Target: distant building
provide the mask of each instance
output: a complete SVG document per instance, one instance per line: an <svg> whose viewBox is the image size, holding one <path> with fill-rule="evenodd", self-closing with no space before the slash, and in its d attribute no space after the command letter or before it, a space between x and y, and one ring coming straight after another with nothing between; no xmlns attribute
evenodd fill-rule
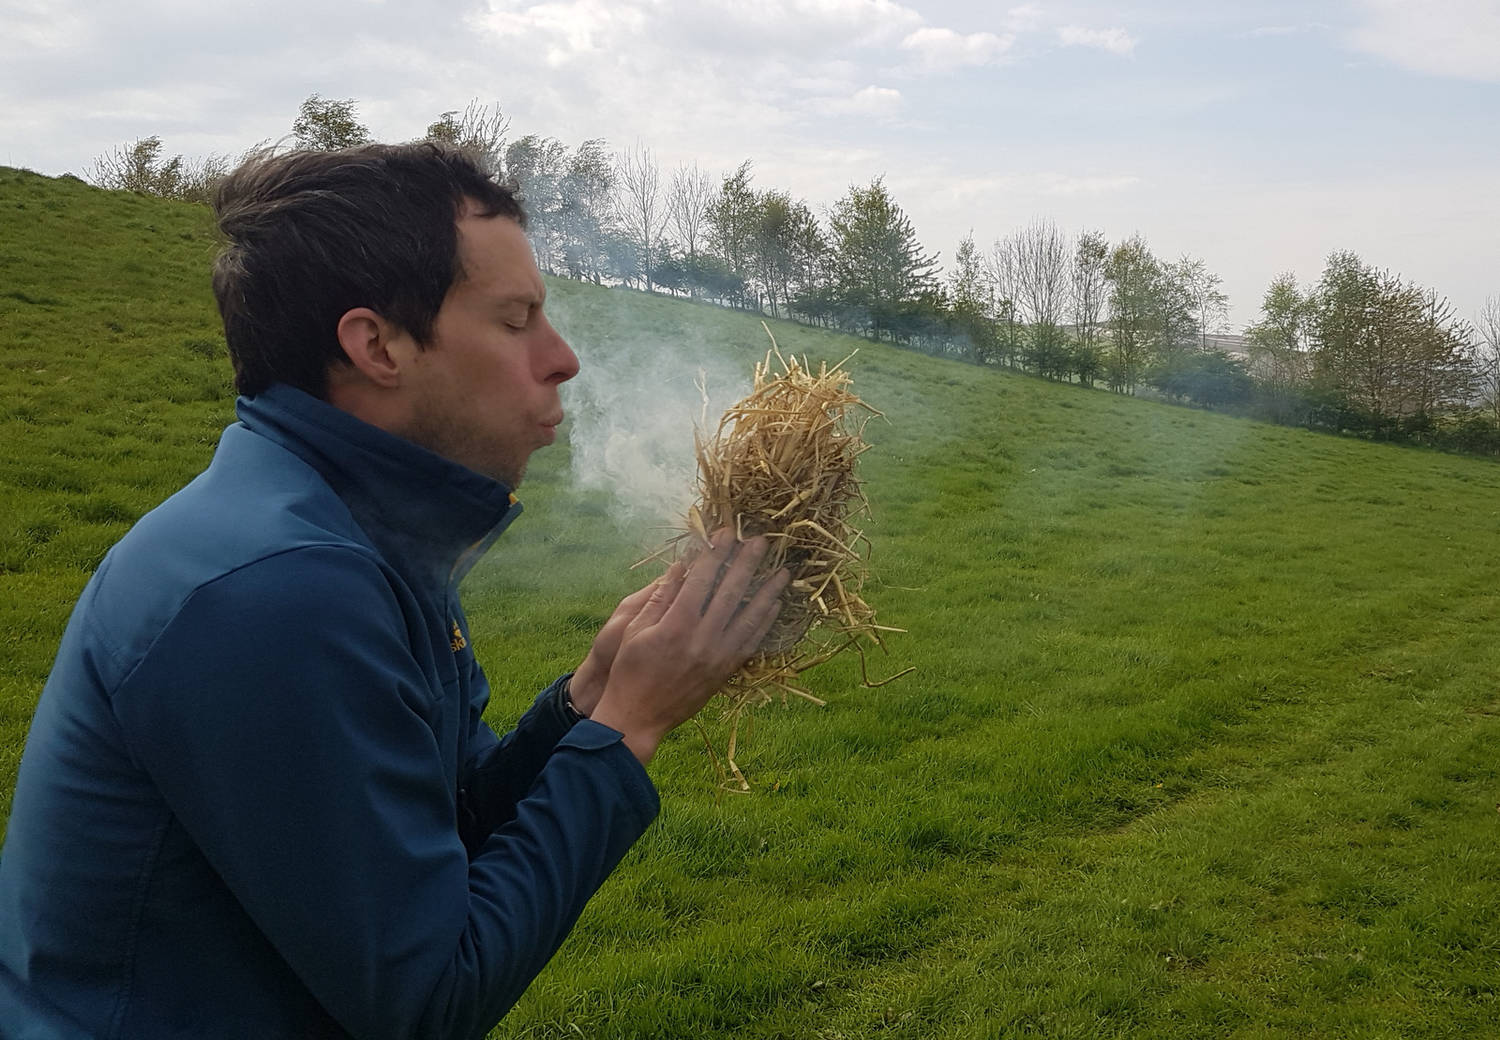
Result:
<svg viewBox="0 0 1500 1040"><path fill-rule="evenodd" d="M1251 359L1249 337L1243 334L1211 333L1202 337L1200 341L1204 350L1223 353L1233 358L1249 363Z"/></svg>

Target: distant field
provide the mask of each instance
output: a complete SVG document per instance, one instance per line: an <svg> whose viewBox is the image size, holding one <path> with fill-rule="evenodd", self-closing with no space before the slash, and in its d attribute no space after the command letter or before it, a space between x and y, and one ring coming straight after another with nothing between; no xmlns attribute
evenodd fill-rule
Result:
<svg viewBox="0 0 1500 1040"><path fill-rule="evenodd" d="M1302 433L944 362L775 322L782 349L837 360L858 346L855 387L890 420L870 424L865 470L878 585L866 591L884 621L910 629L871 670L918 672L878 691L860 688L857 661L838 661L807 677L828 705L766 709L742 738L740 762L757 785L751 796L716 795L701 738L688 727L671 738L654 765L664 813L586 912L573 937L494 1036L830 1038L901 1037L1470 1037L1496 1035L1500 878L1500 468L1492 463ZM0 169L0 761L4 814L27 724L73 599L104 551L134 520L204 465L233 408L205 271L214 246L205 212ZM498 692L490 719L502 727L537 686L574 664L617 598L647 578L631 570L646 536L616 528L611 499L571 488L565 444L537 459L523 492L527 513L467 581L474 641ZM585 361L644 338L749 366L765 349L758 320L713 308L555 281L552 306Z"/></svg>

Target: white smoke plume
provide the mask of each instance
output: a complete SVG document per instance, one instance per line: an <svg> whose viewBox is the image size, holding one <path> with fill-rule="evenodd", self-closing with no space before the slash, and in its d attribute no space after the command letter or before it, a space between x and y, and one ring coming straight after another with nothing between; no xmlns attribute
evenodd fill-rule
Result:
<svg viewBox="0 0 1500 1040"><path fill-rule="evenodd" d="M752 372L730 370L724 358L664 344L607 344L601 344L583 357L579 376L563 386L564 404L572 420L570 437L573 478L580 488L607 491L614 500L614 513L622 529L679 526L695 496L697 471L694 438L695 426L711 437L725 409L751 391Z"/></svg>

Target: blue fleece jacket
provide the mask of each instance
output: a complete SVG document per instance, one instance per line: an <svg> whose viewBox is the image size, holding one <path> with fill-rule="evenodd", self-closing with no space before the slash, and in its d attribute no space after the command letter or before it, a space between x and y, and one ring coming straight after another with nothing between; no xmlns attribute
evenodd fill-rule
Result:
<svg viewBox="0 0 1500 1040"><path fill-rule="evenodd" d="M507 488L288 387L278 386L238 405L241 422L226 429L210 468L139 523L107 556L79 599L31 725L0 862L0 1036L13 1040L80 1038L482 1037L555 952L590 896L658 812L655 789L616 731L586 720L570 725L554 683L501 742L481 719L490 689L474 657L456 587L518 510Z"/></svg>

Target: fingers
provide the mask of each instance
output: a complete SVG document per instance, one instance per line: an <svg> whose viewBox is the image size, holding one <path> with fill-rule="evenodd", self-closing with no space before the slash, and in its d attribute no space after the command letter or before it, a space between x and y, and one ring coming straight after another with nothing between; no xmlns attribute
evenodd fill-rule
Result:
<svg viewBox="0 0 1500 1040"><path fill-rule="evenodd" d="M716 532L709 550L701 554L690 568L677 562L648 590L645 600L626 629L593 717L625 734L626 743L643 762L649 759L663 735L697 713L708 699L750 658L775 620L790 577L785 568L757 583L754 575L767 554L769 543L763 536L739 545L730 530ZM626 611L630 597L619 609Z"/></svg>
<svg viewBox="0 0 1500 1040"><path fill-rule="evenodd" d="M585 715L590 715L598 700L626 632L648 602L656 588L652 584L622 599L596 636L588 654L575 671L570 683L570 698L575 708Z"/></svg>
<svg viewBox="0 0 1500 1040"><path fill-rule="evenodd" d="M757 583L754 576L770 545L763 535L739 544L728 529L715 531L709 549L688 566L676 561L658 581L623 601L617 615L635 606L630 601L644 595L645 599L624 631L624 643L631 644L641 639L664 640L681 662L695 661L708 672L737 668L755 651L780 610L780 598L790 579L785 568Z"/></svg>
<svg viewBox="0 0 1500 1040"><path fill-rule="evenodd" d="M735 634L741 636L740 651L747 660L758 649L778 617L782 607L781 596L790 581L790 573L785 569L781 569L765 581L750 600L739 611L734 622Z"/></svg>
<svg viewBox="0 0 1500 1040"><path fill-rule="evenodd" d="M715 532L713 549L695 562L687 580L678 608L681 613L694 608L710 631L724 631L741 607L757 568L768 550L769 541L761 535L739 544L727 530Z"/></svg>
<svg viewBox="0 0 1500 1040"><path fill-rule="evenodd" d="M657 591L660 582L659 580L640 589L621 600L611 617L611 621L618 619L627 621L636 617Z"/></svg>
<svg viewBox="0 0 1500 1040"><path fill-rule="evenodd" d="M657 581L627 598L632 599L638 596L644 596L644 601L626 631L631 632L655 625L679 597L684 586L687 570L680 561L673 563Z"/></svg>
<svg viewBox="0 0 1500 1040"><path fill-rule="evenodd" d="M692 604L699 614L703 614L722 580L729 562L735 555L739 545L734 536L727 528L720 528L711 535L709 549L696 558L688 572L685 584L686 602Z"/></svg>

